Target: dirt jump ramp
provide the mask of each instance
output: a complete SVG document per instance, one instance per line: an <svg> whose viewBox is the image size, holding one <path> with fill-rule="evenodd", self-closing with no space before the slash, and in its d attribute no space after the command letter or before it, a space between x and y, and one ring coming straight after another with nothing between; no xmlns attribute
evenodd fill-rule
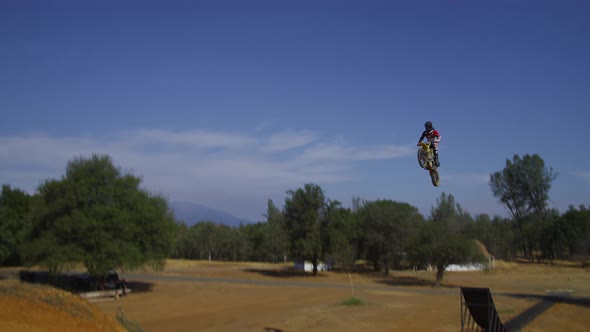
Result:
<svg viewBox="0 0 590 332"><path fill-rule="evenodd" d="M461 331L478 331L501 332L507 332L499 317L489 288L481 288L461 287Z"/></svg>

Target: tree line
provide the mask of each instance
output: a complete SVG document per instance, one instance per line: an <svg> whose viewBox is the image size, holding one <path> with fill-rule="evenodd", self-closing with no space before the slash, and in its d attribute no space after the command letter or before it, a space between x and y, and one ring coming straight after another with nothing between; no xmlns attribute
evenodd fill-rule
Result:
<svg viewBox="0 0 590 332"><path fill-rule="evenodd" d="M210 221L201 221L190 227L175 218L165 199L141 189L141 179L114 166L108 155L93 155L89 158L76 158L68 163L61 179L44 181L33 196L7 184L3 185L0 200L0 265L41 265L56 273L81 262L92 276L100 276L112 269L133 269L148 265L154 268L162 268L165 258L177 258L237 261L285 262L297 259L311 261L316 275L319 262L330 260L344 267L362 261L372 268L387 274L393 269L433 267L437 272L437 282L441 281L449 264L484 261L478 242L482 243L495 258L510 260L521 257L531 260L575 259L585 263L590 253L590 210L583 205L577 208L572 206L563 214L547 207L551 183L558 175L537 155L516 156L507 162L504 169L490 175L490 189L499 202L507 208L513 218L493 217L483 214L473 217L456 202L452 194L442 193L426 218L411 204L384 199L370 202L355 196L349 209L340 202L327 198L319 185L310 183L287 192L282 209L269 199L265 219L255 223L231 227Z"/></svg>

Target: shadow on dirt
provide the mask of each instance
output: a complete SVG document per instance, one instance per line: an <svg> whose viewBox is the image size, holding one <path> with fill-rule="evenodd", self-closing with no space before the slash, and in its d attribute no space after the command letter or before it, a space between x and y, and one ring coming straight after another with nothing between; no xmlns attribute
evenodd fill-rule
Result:
<svg viewBox="0 0 590 332"><path fill-rule="evenodd" d="M386 279L375 280L377 282L385 285L392 286L434 286L434 282L414 277L400 276L398 277L392 276Z"/></svg>
<svg viewBox="0 0 590 332"><path fill-rule="evenodd" d="M426 286L435 287L435 280L429 280L415 276L396 276L396 270L390 270L390 274L387 276L381 271L377 271L369 265L354 264L355 265L336 268L332 271L336 273L341 273L346 274L353 273L362 275L365 277L371 278L378 283L390 286L421 286L419 287ZM438 288L447 288L451 289L458 288L458 286L441 284Z"/></svg>
<svg viewBox="0 0 590 332"><path fill-rule="evenodd" d="M548 310L557 303L567 304L581 306L586 308L590 308L590 298L582 297L573 297L568 294L559 294L543 295L527 294L497 293L500 295L518 298L531 299L538 300L539 302L522 312L505 323L506 329L510 331L514 330L515 331L523 329L525 327L536 318Z"/></svg>
<svg viewBox="0 0 590 332"><path fill-rule="evenodd" d="M561 261L541 259L530 261L526 259L522 258L518 258L512 261L518 265L544 265L548 267L554 267L558 268L560 267L565 268L580 269L584 269L590 266L590 261Z"/></svg>
<svg viewBox="0 0 590 332"><path fill-rule="evenodd" d="M586 308L590 308L590 297L574 297L567 293L557 293L545 295L529 294L502 293L496 293L499 295L517 298L522 299L533 299L553 303L559 303L573 305L581 306Z"/></svg>
<svg viewBox="0 0 590 332"><path fill-rule="evenodd" d="M366 275L381 274L383 273L378 270L376 270L369 265L367 264L350 264L346 265L338 265L333 267L332 271L338 273L347 273L345 274L352 273L361 274Z"/></svg>
<svg viewBox="0 0 590 332"><path fill-rule="evenodd" d="M390 286L422 287L426 286L441 289L456 289L460 287L453 285L441 284L438 286L436 286L434 281L426 280L419 278L415 277L401 276L392 276L386 279L374 280L379 283Z"/></svg>
<svg viewBox="0 0 590 332"><path fill-rule="evenodd" d="M310 272L306 272L301 270L297 270L293 268L288 268L272 270L264 269L255 269L249 268L242 271L252 273L257 273L264 276L279 278L298 278L302 277L319 278L324 277L320 271L316 277Z"/></svg>
<svg viewBox="0 0 590 332"><path fill-rule="evenodd" d="M127 287L133 291L133 293L141 293L152 292L154 287L153 283L144 282L140 281L130 281L128 282L127 283Z"/></svg>
<svg viewBox="0 0 590 332"><path fill-rule="evenodd" d="M264 327L263 330L269 332L283 332L283 330L277 328L271 327Z"/></svg>
<svg viewBox="0 0 590 332"><path fill-rule="evenodd" d="M435 285L433 281L422 279L417 277L401 276L390 275L389 277L384 276L382 272L377 272L371 269L356 269L353 271L350 269L340 269L336 268L331 271L331 273L342 274L348 275L350 273L361 274L366 277L371 278L378 283L389 286L427 286L434 287ZM254 273L269 277L278 278L322 278L328 276L323 272L319 272L317 276L315 276L310 272L306 272L301 270L297 270L293 268L273 269L256 269L251 268L242 270L245 272ZM453 289L458 288L458 286L444 284L439 286L439 288L446 288Z"/></svg>
<svg viewBox="0 0 590 332"><path fill-rule="evenodd" d="M21 270L19 273L19 279L23 282L38 284L48 285L67 291L74 293L78 293L99 290L117 289L122 288L124 284L135 293L148 292L152 291L154 284L145 282L135 281L130 281L122 280L111 285L100 284L97 280L86 273L72 273L52 275L47 271L37 271Z"/></svg>

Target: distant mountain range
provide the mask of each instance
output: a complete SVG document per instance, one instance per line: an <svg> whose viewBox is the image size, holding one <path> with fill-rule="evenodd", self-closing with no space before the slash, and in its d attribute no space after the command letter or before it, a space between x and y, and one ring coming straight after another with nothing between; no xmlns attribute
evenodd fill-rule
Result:
<svg viewBox="0 0 590 332"><path fill-rule="evenodd" d="M185 201L174 201L170 203L170 207L173 209L176 219L183 222L190 227L195 224L202 221L209 221L233 227L239 227L240 224L247 224L252 222L232 215L226 212L211 208L201 204Z"/></svg>

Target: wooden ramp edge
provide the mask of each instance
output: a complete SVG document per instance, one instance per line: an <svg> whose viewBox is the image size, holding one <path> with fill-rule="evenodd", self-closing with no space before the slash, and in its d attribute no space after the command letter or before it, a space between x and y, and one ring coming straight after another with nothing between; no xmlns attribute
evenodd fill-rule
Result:
<svg viewBox="0 0 590 332"><path fill-rule="evenodd" d="M116 289L114 290L97 291L82 293L80 295L81 298L86 299L90 302L99 302L116 300L120 297L132 292L130 288L125 290L121 289Z"/></svg>

